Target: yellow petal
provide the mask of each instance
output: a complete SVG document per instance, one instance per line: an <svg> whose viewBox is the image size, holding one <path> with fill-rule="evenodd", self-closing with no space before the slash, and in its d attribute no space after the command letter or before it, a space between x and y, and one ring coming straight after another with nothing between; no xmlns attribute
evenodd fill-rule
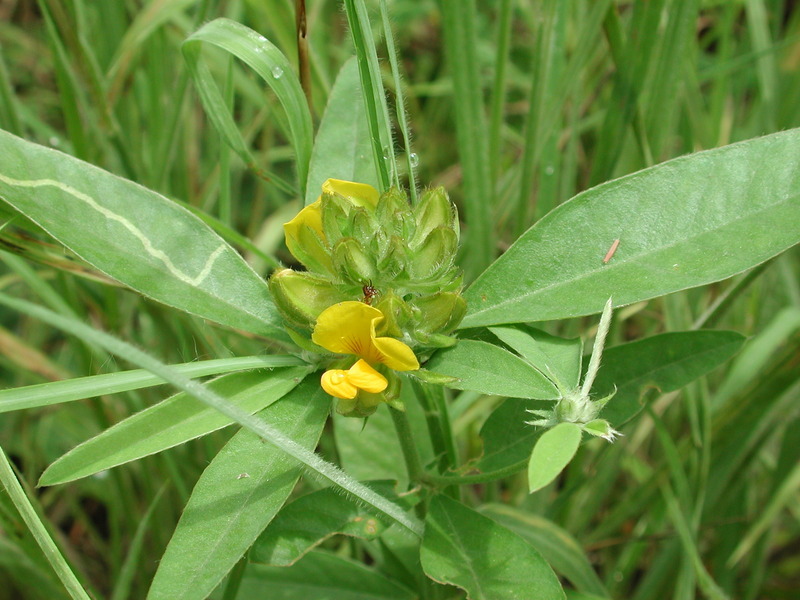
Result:
<svg viewBox="0 0 800 600"><path fill-rule="evenodd" d="M361 390L374 394L384 391L388 387L388 382L386 378L361 358L351 367L347 373L347 381Z"/></svg>
<svg viewBox="0 0 800 600"><path fill-rule="evenodd" d="M324 372L321 378L321 386L328 394L341 399L354 399L358 393L358 389L353 384L348 381L348 372L340 369L335 369Z"/></svg>
<svg viewBox="0 0 800 600"><path fill-rule="evenodd" d="M411 348L399 340L388 337L376 337L375 327L385 318L379 309L357 301L347 301L330 306L319 315L312 337L313 342L332 352L356 355L370 363L384 364L393 370L406 371L419 369L419 363Z"/></svg>
<svg viewBox="0 0 800 600"><path fill-rule="evenodd" d="M304 227L308 227L318 234L321 239L325 241L325 237L322 225L321 210L321 199L318 200L302 209L293 219L283 225L287 247L296 258L295 248L300 245L300 229Z"/></svg>
<svg viewBox="0 0 800 600"><path fill-rule="evenodd" d="M370 362L381 362L376 360L372 340L374 333L373 321L384 318L381 311L364 303L357 301L347 301L330 306L319 315L312 336L312 341L333 353L353 354L365 358Z"/></svg>
<svg viewBox="0 0 800 600"><path fill-rule="evenodd" d="M392 369L398 371L405 371L418 370L420 365L413 351L409 346L397 339L386 337L380 337L373 340L374 346L381 356L380 362Z"/></svg>
<svg viewBox="0 0 800 600"><path fill-rule="evenodd" d="M347 199L355 205L367 208L374 208L377 204L379 197L378 191L370 185L342 180L332 179L328 179L323 183L322 188L323 193L341 196Z"/></svg>

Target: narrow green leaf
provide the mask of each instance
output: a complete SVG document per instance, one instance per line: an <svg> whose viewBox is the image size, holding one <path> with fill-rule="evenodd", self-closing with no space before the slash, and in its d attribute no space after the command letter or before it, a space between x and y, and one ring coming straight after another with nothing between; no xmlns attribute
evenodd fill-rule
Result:
<svg viewBox="0 0 800 600"><path fill-rule="evenodd" d="M596 313L610 295L619 306L724 279L754 266L800 242L800 128L676 159L585 191L553 211L531 228L466 291L469 312L460 327L557 319ZM606 257L615 240L620 240L614 256Z"/></svg>
<svg viewBox="0 0 800 600"><path fill-rule="evenodd" d="M291 567L270 567L256 564L250 565L242 582L238 598L266 598L274 600L413 600L418 597L410 591L372 569L358 562L316 550Z"/></svg>
<svg viewBox="0 0 800 600"><path fill-rule="evenodd" d="M556 399L559 395L554 385L539 371L530 364L507 350L486 342L471 340L461 340L456 346L436 353L432 359L424 366L432 371L457 378L459 380L447 385L456 389L477 391L481 393L521 398Z"/></svg>
<svg viewBox="0 0 800 600"><path fill-rule="evenodd" d="M466 220L470 225L466 247L465 267L468 277L473 277L488 265L494 256L494 246L490 197L492 199L490 162L486 154L490 152L478 58L477 13L475 0L463 0L459 2L440 0L439 5L442 15L442 25L448 69L453 79L453 103L459 154L463 176L463 190Z"/></svg>
<svg viewBox="0 0 800 600"><path fill-rule="evenodd" d="M470 600L496 600L502 598L528 597L539 600L564 599L564 593L553 571L537 551L516 534L488 518L446 496L440 495L431 500L420 556L426 575L439 582L452 584L465 589Z"/></svg>
<svg viewBox="0 0 800 600"><path fill-rule="evenodd" d="M370 134L369 138L371 143L376 173L379 183L378 190L382 192L394 184L399 186L391 125L376 47L372 32L372 27L364 0L345 0L344 5L356 55Z"/></svg>
<svg viewBox="0 0 800 600"><path fill-rule="evenodd" d="M65 154L33 144L0 130L0 197L99 270L145 295L184 311L233 327L282 340L287 339L266 284L229 245L192 214L160 195Z"/></svg>
<svg viewBox="0 0 800 600"><path fill-rule="evenodd" d="M326 488L300 497L283 508L255 542L248 556L250 561L277 566L285 566L293 564L311 550L333 535L341 534L368 540L374 539L383 533L391 523L388 519L355 503L332 488ZM394 502L399 501L394 491L394 484L387 482L375 482L368 485Z"/></svg>
<svg viewBox="0 0 800 600"><path fill-rule="evenodd" d="M608 598L608 592L592 566L579 542L567 531L548 519L511 506L499 504L486 504L479 511L518 534L541 553L555 571L568 579L578 590Z"/></svg>
<svg viewBox="0 0 800 600"><path fill-rule="evenodd" d="M544 432L536 443L532 451L528 467L528 475L529 491L532 493L541 489L553 481L571 461L580 445L582 434L580 427L574 423L563 422Z"/></svg>
<svg viewBox="0 0 800 600"><path fill-rule="evenodd" d="M735 332L721 331L693 331L665 333L607 349L593 389L593 396L602 397L612 392L616 386L617 393L602 411L601 416L617 428L635 416L642 408L641 400L646 389L655 388L664 393L676 390L711 371L728 360L738 352L745 340L744 336Z"/></svg>
<svg viewBox="0 0 800 600"><path fill-rule="evenodd" d="M146 512L140 519L133 537L126 551L125 559L121 569L114 582L114 587L110 600L124 600L131 597L133 584L135 576L141 567L141 554L147 535L150 530L150 521L160 500L170 484L165 482L161 487L151 502Z"/></svg>
<svg viewBox="0 0 800 600"><path fill-rule="evenodd" d="M286 501L302 472L301 464L274 446L266 444L250 431L242 430L231 439L205 470L194 490L162 559L148 595L148 600L172 600L205 598L237 562ZM330 397L323 392L314 378L310 378L283 399L260 412L257 416L311 451L317 444L329 411Z"/></svg>
<svg viewBox="0 0 800 600"><path fill-rule="evenodd" d="M54 485L83 477L156 453L219 429L231 423L231 419L182 392L181 392L124 420L75 448L50 465L41 476L39 485ZM308 369L297 368L274 371L257 371L226 375L210 382L205 386L250 414L258 411L279 399L294 388Z"/></svg>
<svg viewBox="0 0 800 600"><path fill-rule="evenodd" d="M261 35L249 28L232 20L220 18L206 24L184 42L182 49L206 111L220 134L249 167L258 170L208 66L201 59L202 44L207 43L228 52L251 67L268 86L274 91L286 114L289 128L289 134L296 156L296 166L301 198L304 194L313 142L313 128L310 112L301 85L289 61L278 48ZM279 184L274 174L270 174L268 178Z"/></svg>
<svg viewBox="0 0 800 600"><path fill-rule="evenodd" d="M490 331L548 377L563 388L576 388L579 383L581 368L581 360L583 345L580 338L570 339L560 338L526 325L518 325L502 327L491 327Z"/></svg>
<svg viewBox="0 0 800 600"><path fill-rule="evenodd" d="M16 477L4 451L0 447L0 481L20 514L29 530L64 586L73 600L89 600L90 598L50 535L48 531Z"/></svg>
<svg viewBox="0 0 800 600"><path fill-rule="evenodd" d="M377 188L379 186L361 88L357 62L355 58L351 58L342 67L331 91L325 111L319 127L312 153L305 199L306 206L315 201L321 192L321 187L326 179L331 178L370 184Z"/></svg>
<svg viewBox="0 0 800 600"><path fill-rule="evenodd" d="M164 380L142 369L83 377L16 388L0 390L0 413L51 405L104 395L113 394L163 384ZM305 363L297 357L285 355L241 357L192 362L171 366L177 371L189 377L193 378L245 370L295 366L301 366Z"/></svg>

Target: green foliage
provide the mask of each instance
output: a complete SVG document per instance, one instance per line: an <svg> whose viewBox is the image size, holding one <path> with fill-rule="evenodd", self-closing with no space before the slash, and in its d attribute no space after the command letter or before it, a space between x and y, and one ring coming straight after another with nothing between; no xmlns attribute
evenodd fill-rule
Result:
<svg viewBox="0 0 800 600"><path fill-rule="evenodd" d="M435 580L456 585L466 590L469 598L477 600L514 596L522 593L534 595L543 600L565 598L557 577L537 551L516 534L486 517L445 496L437 496L431 502L420 556L425 573Z"/></svg>
<svg viewBox="0 0 800 600"><path fill-rule="evenodd" d="M797 230L800 223L800 198L797 191L800 160L800 130L793 130L680 158L590 189L551 212L526 233L470 286L466 298L470 307L461 327L557 319L594 313L610 295L619 306L728 278L768 259L797 243ZM616 239L620 243L612 258L604 260Z"/></svg>
<svg viewBox="0 0 800 600"><path fill-rule="evenodd" d="M800 481L797 406L800 329L800 181L800 78L797 64L800 11L780 0L700 1L418 2L413 0L101 2L42 0L0 8L0 439L0 598L412 599L545 598L595 599L789 598L798 587L796 501ZM363 420L331 415L331 398L320 389L320 367L349 367L285 325L311 332L322 309L344 300L370 302L385 315L378 334L411 346L423 368L390 375L392 402ZM294 256L320 260L347 276L347 286L321 294L319 276L299 270L281 226L318 198L329 178L367 183L386 193L377 224L328 194L318 231L312 217ZM339 250L320 259L324 236L337 240ZM599 327L594 316L612 298Z"/></svg>
<svg viewBox="0 0 800 600"><path fill-rule="evenodd" d="M533 449L528 466L528 483L530 492L538 491L553 481L571 461L581 442L581 428L574 423L562 422L542 434Z"/></svg>

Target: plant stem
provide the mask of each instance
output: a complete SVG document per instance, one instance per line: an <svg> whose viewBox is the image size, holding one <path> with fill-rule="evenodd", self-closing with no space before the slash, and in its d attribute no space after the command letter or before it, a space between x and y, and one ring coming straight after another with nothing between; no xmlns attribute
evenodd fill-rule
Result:
<svg viewBox="0 0 800 600"><path fill-rule="evenodd" d="M440 475L428 473L424 476L424 482L439 485L462 485L491 482L516 473L524 469L528 462L527 458L521 461L500 469L489 472L463 476L455 475Z"/></svg>
<svg viewBox="0 0 800 600"><path fill-rule="evenodd" d="M411 488L420 481L423 475L423 471L419 455L408 420L406 412L390 407L390 412L401 447L405 461Z"/></svg>
<svg viewBox="0 0 800 600"><path fill-rule="evenodd" d="M313 111L311 77L307 31L306 6L305 0L295 0L295 5L297 40L298 64L300 82L306 97L309 106L309 110Z"/></svg>

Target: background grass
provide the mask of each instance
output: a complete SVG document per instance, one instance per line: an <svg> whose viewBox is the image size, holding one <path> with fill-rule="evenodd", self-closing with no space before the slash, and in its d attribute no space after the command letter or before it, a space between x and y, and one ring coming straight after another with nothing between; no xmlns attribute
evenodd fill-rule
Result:
<svg viewBox="0 0 800 600"><path fill-rule="evenodd" d="M472 278L538 218L587 187L679 155L800 125L800 11L791 0L658 0L625 2L605 0L464 2L396 0L388 5L411 130L410 149L397 145L395 153L416 153L418 183L447 186L466 223L462 265ZM619 310L611 336L614 342L695 326L715 301L733 293L711 324L753 336L745 351L730 366L676 394L664 395L611 446L599 441L585 445L559 484L528 497L523 477L466 489L475 501L497 501L558 522L583 545L612 597L638 600L693 597L792 598L800 586L798 518L800 284L796 250L776 260L740 285L733 280ZM288 262L280 225L300 206L297 196L261 178L225 147L200 107L179 45L206 20L225 15L258 31L295 59L294 5L287 0L236 1L192 0L153 1L21 0L0 4L0 128L87 160L208 214L265 276L278 259ZM33 490L42 469L74 445L171 392L161 387L48 408L3 414L0 441L80 580L99 597L143 597L195 480L232 431L223 431L149 458L68 485ZM167 362L257 354L264 344L176 313L103 280L17 216L0 231L0 289L86 321L144 347ZM2 308L0 312L0 386L12 387L126 368L105 353ZM209 51L208 65L229 91L235 117L259 167L293 181L292 155L276 99L240 64ZM66 596L7 495L0 496L0 598L57 598ZM318 122L337 71L353 51L340 3L308 0L312 112ZM497 399L455 396L453 425L462 461L481 452L477 432ZM383 63L383 86L394 90L377 2L367 3ZM552 331L567 335L591 334L589 320L552 324ZM0 206L1 225L11 212Z"/></svg>

